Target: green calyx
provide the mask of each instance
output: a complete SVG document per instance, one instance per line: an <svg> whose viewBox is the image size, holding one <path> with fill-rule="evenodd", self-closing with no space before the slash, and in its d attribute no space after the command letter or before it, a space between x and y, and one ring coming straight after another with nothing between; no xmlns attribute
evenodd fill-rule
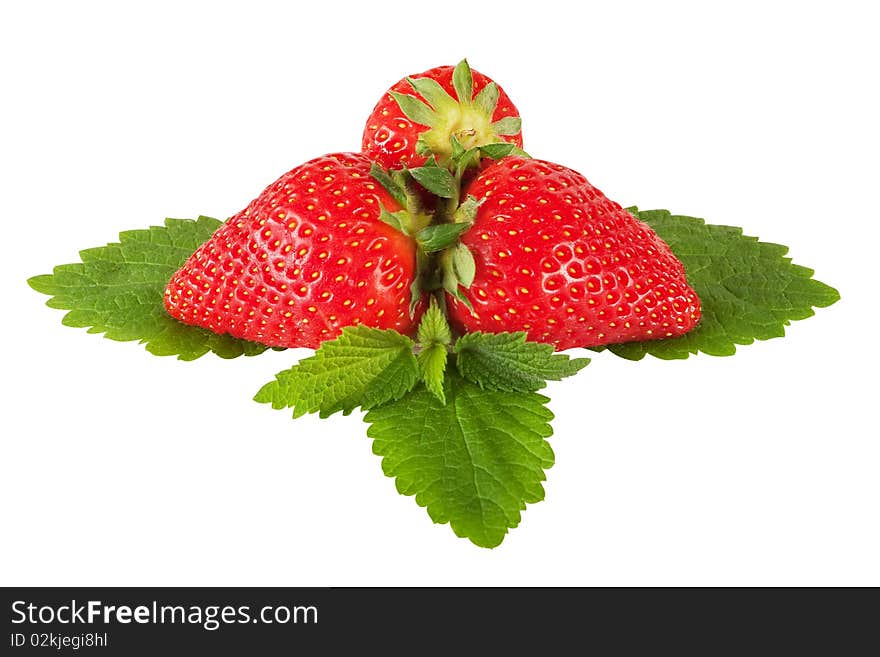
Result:
<svg viewBox="0 0 880 657"><path fill-rule="evenodd" d="M498 87L491 82L475 96L473 92L473 75L465 59L453 69L453 88L458 99L453 98L435 80L428 78L407 78L411 85L429 104L409 95L393 94L405 114L414 121L432 127L420 136L421 152L429 157L421 167L386 171L374 163L370 175L381 184L403 209L395 212L383 208L380 219L413 239L417 246L416 275L410 289L411 297L410 314L414 315L426 292L442 299L442 290L469 307L473 305L463 291L471 286L476 274L476 264L473 254L459 239L473 224L480 204L474 196L462 197L462 188L468 172L478 169L483 158L498 159L511 155L530 157L524 151L500 137L520 132L519 118L508 118L492 123L491 118L498 100Z"/></svg>
<svg viewBox="0 0 880 657"><path fill-rule="evenodd" d="M410 178L402 171L395 171L390 174L374 163L370 172L371 176L380 183L403 209L391 212L383 206L379 218L384 222L399 231L411 237L416 235L431 223L432 215L425 211L422 201L414 187Z"/></svg>
<svg viewBox="0 0 880 657"><path fill-rule="evenodd" d="M412 316L425 294L444 290L471 309L472 304L463 291L469 288L475 278L476 264L473 255L459 239L473 224L481 201L469 195L462 199L462 187L467 173L478 168L483 158L498 159L511 155L530 156L513 144L505 142L466 147L455 134L448 137L449 158L441 164L433 152L422 167L386 171L374 163L370 173L404 209L394 212L383 207L379 219L411 238L417 243L417 272L410 289L411 297L410 312ZM473 85L470 70L464 60L456 69L453 80L458 96L466 96ZM421 85L427 90L433 85Z"/></svg>
<svg viewBox="0 0 880 657"><path fill-rule="evenodd" d="M480 203L471 195L460 201L462 169L457 167L455 173L440 166L432 156L423 167L387 172L374 164L370 173L404 209L393 213L382 207L380 219L413 239L417 246L417 272L410 289L411 297L410 313L414 314L424 294L444 290L470 307L470 302L460 288L468 288L474 280L476 267L472 253L459 239L473 224ZM431 195L429 212L424 206L424 196L415 191L415 182Z"/></svg>
<svg viewBox="0 0 880 657"><path fill-rule="evenodd" d="M411 87L422 99L411 95L391 92L403 113L411 120L430 129L421 134L416 145L416 151L423 156L434 155L442 165L446 165L455 155L452 144L456 141L466 150L497 143L506 143L503 137L519 134L522 124L518 117L506 117L493 122L492 118L499 100L499 89L493 81L488 84L475 95L473 88L473 75L466 60L462 60L454 69L453 76L454 98L438 82L430 78L406 78Z"/></svg>

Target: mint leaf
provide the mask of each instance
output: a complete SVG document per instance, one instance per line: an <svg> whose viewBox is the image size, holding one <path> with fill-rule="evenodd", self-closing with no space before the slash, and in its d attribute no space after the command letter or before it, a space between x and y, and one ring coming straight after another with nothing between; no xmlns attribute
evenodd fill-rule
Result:
<svg viewBox="0 0 880 657"><path fill-rule="evenodd" d="M313 356L306 358L291 368L276 374L276 380L263 386L254 398L258 402L271 404L274 409L293 408L293 418L318 411L323 418L340 410L347 414L359 406L367 409L392 400L398 399L412 389L419 378L419 368L413 352L414 341L392 330L381 330L362 326L344 327L342 334L334 340L323 342Z"/></svg>
<svg viewBox="0 0 880 657"><path fill-rule="evenodd" d="M736 345L747 345L755 341L784 336L784 329L790 322L814 315L813 307L826 307L840 299L837 290L813 278L813 270L792 263L786 255L788 248L777 244L761 242L756 238L743 235L741 228L707 224L702 219L672 214L665 210L640 211L629 209L635 216L652 227L684 264L688 280L702 301L702 318L697 328L681 337L661 340L609 345L608 350L626 359L639 360L648 353L662 359L680 359L699 352L725 357L735 353Z"/></svg>
<svg viewBox="0 0 880 657"><path fill-rule="evenodd" d="M148 351L157 355L177 355L180 360L193 360L210 351L224 358L259 354L266 350L265 346L183 324L166 314L163 301L165 286L175 272L201 244L207 240L223 222L201 215L197 220L166 219L164 227L154 226L144 230L133 230L120 233L119 242L80 251L81 262L57 266L52 274L36 276L28 280L28 284L37 291L53 297L46 302L49 307L69 310L61 322L68 326L86 328L92 333L103 333L107 338L120 341L139 341L145 344Z"/></svg>
<svg viewBox="0 0 880 657"><path fill-rule="evenodd" d="M452 336L448 321L438 305L436 298L432 296L429 307L423 316L419 325L417 336L421 350L417 355L421 377L427 389L445 404L444 379L448 355L447 346L451 343Z"/></svg>
<svg viewBox="0 0 880 657"><path fill-rule="evenodd" d="M418 328L417 336L419 343L423 346L427 346L433 343L438 343L443 345L447 345L451 342L452 334L447 320L437 303L436 298L432 297L428 308L423 315Z"/></svg>
<svg viewBox="0 0 880 657"><path fill-rule="evenodd" d="M590 362L587 358L572 359L563 354L554 354L553 345L530 342L526 342L526 333L505 333L491 334L476 332L463 335L455 344L454 350L457 355L457 367L462 376L485 389L504 391L536 391L546 386L546 380L557 380L574 375Z"/></svg>
<svg viewBox="0 0 880 657"><path fill-rule="evenodd" d="M417 358L421 377L427 389L439 399L442 404L446 402L444 387L445 374L448 355L446 347L438 343L433 343L418 353Z"/></svg>
<svg viewBox="0 0 880 657"><path fill-rule="evenodd" d="M544 469L551 467L554 461L552 449L545 439L552 434L549 422L554 415L545 407L547 398L535 393L515 393L484 390L450 370L445 378L446 405L420 385L401 399L373 409L364 418L370 425L367 434L373 441L373 452L383 457L382 466L385 475L395 478L398 491L405 495L415 495L416 503L425 507L435 523L449 523L456 534L482 547L495 547L501 543L508 530L518 525L525 505L543 500Z"/></svg>

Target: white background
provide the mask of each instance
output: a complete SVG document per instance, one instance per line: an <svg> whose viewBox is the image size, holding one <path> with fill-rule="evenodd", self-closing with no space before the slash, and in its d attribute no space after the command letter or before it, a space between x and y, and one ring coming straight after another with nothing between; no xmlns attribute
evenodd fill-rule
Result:
<svg viewBox="0 0 880 657"><path fill-rule="evenodd" d="M880 585L879 454L877 422L878 92L875 64L880 60L870 3L742 3L723 11L708 3L445 2L439 3L260 3L101 3L5 3L0 11L2 255L2 454L0 460L0 584L15 585ZM462 58L500 82L521 110L527 151L578 169L620 203L697 215L791 247L793 258L842 291L843 301L789 328L787 338L740 348L737 357L630 363L601 353L578 378L551 386L557 465L547 472L546 501L530 507L499 549L481 550L439 525L383 475L359 417L297 420L249 400L260 386L307 351L226 361L210 356L191 363L151 356L135 343L118 343L59 325L62 315L26 286L25 279L77 258L78 249L112 242L120 230L160 224L164 217L231 216L286 169L325 152L358 149L363 122L384 89L402 76Z"/></svg>

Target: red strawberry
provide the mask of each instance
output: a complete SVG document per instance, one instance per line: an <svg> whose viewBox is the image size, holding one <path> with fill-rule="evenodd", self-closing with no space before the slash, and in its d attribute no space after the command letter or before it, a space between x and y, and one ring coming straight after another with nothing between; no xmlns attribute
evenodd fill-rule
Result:
<svg viewBox="0 0 880 657"><path fill-rule="evenodd" d="M469 68L464 59L457 67L441 66L400 80L384 94L367 120L362 143L363 152L387 169L422 166L430 153L434 153L442 164L451 156L451 136L455 136L465 149L490 143L507 142L523 147L518 111L504 91L488 77Z"/></svg>
<svg viewBox="0 0 880 657"><path fill-rule="evenodd" d="M510 156L487 166L464 192L481 201L473 226L460 240L473 252L477 274L470 288L462 291L473 305L473 312L450 296L449 314L461 330L489 332L526 331L530 340L554 344L557 350L620 342L681 336L696 325L700 316L699 299L686 281L684 269L665 243L648 227L596 189L580 174L559 164Z"/></svg>
<svg viewBox="0 0 880 657"><path fill-rule="evenodd" d="M180 321L271 346L316 348L322 341L336 337L346 325L360 324L407 333L415 327L410 312L410 289L416 270L416 247L412 239L379 220L382 207L393 213L401 207L370 175L371 162L363 154L339 153L316 158L286 173L243 210L229 220L195 252L170 281L164 294L167 311Z"/></svg>

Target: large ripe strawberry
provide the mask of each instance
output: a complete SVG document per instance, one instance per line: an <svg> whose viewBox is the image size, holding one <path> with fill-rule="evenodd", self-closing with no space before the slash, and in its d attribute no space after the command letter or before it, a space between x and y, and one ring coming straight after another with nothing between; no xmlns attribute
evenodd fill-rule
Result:
<svg viewBox="0 0 880 657"><path fill-rule="evenodd" d="M526 331L530 340L554 344L557 350L621 342L672 337L686 333L696 325L700 316L699 299L686 281L684 269L665 243L648 227L605 196L576 171L545 161L509 156L486 167L464 192L481 201L473 226L460 240L473 252L477 273L469 290L463 290L474 310L449 296L450 316L463 331Z"/></svg>
<svg viewBox="0 0 880 657"><path fill-rule="evenodd" d="M409 333L415 325L410 313L410 289L416 269L416 249L413 240L379 219L382 206L390 212L400 211L400 205L370 175L371 162L363 154L339 153L316 158L284 174L238 214L229 219L173 276L164 294L167 311L180 321L271 346L316 348L322 341L337 337L344 326L357 324Z"/></svg>
<svg viewBox="0 0 880 657"><path fill-rule="evenodd" d="M455 67L443 66L404 78L392 86L382 97L367 120L362 141L363 152L387 169L421 166L432 152L442 164L451 156L451 136L455 136L465 149L490 143L509 142L522 149L523 145L518 111L503 90L488 77L470 68L465 60Z"/></svg>

